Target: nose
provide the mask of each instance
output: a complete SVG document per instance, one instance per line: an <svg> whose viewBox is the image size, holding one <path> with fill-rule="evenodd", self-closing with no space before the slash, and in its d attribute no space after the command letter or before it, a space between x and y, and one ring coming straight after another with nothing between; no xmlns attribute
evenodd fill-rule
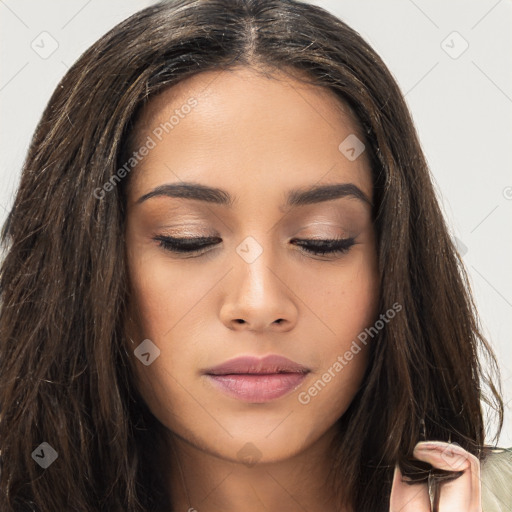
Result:
<svg viewBox="0 0 512 512"><path fill-rule="evenodd" d="M250 262L235 254L233 258L233 269L226 278L226 286L220 313L221 320L229 329L238 330L283 332L293 329L297 321L298 311L296 294L292 290L293 286L289 275L285 275L283 266L278 265L276 258L271 249L263 248L262 252L254 261Z"/></svg>

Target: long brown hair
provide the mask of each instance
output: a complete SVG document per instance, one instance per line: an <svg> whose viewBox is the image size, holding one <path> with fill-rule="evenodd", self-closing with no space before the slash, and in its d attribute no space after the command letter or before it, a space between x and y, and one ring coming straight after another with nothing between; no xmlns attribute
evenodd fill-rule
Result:
<svg viewBox="0 0 512 512"><path fill-rule="evenodd" d="M107 193L95 193L119 171L131 149L130 136L140 108L157 93L197 73L244 65L263 68L301 70L311 83L331 89L356 114L372 164L375 224L381 280L380 309L385 312L397 301L404 308L372 341L368 369L361 389L339 422L339 435L332 453L332 479L340 504L352 504L357 511L387 510L393 467L398 460L404 472L424 477L429 465L412 461L412 448L422 438L451 441L482 457L485 433L481 401L493 404L498 416L496 439L502 426L503 404L482 363L498 376L495 358L481 331L466 272L445 224L413 123L397 84L376 52L350 27L322 8L294 0L179 0L163 2L142 10L113 28L78 59L56 88L37 127L24 164L20 185L2 234L5 255L0 274L0 510L5 511L137 511L164 510L171 500L151 461L156 460L158 424L134 389L130 369L132 356L123 340L129 293L124 253L125 178ZM59 456L47 470L35 463L31 453L44 441L54 448Z"/></svg>

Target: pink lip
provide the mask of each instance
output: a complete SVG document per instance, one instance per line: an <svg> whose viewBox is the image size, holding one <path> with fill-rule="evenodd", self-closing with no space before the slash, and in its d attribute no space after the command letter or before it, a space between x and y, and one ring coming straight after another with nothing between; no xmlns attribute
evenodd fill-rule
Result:
<svg viewBox="0 0 512 512"><path fill-rule="evenodd" d="M263 358L245 356L236 358L209 369L204 372L213 383L222 391L228 395L241 400L256 403L260 403L276 399L297 388L303 381L309 369L284 357L276 355L270 355Z"/></svg>

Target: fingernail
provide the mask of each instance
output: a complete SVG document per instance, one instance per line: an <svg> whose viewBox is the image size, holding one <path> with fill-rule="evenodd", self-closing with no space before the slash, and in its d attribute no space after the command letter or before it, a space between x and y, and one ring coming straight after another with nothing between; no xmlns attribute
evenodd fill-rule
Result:
<svg viewBox="0 0 512 512"><path fill-rule="evenodd" d="M421 442L416 445L414 452L419 452L423 454L430 453L440 457L455 471L462 469L463 465L467 464L467 460L470 455L466 450L456 443L449 443L434 441L428 442Z"/></svg>
<svg viewBox="0 0 512 512"><path fill-rule="evenodd" d="M422 441L417 443L414 449L417 450L425 451L429 450L443 450L447 448L449 446L451 446L450 443L443 442L437 441Z"/></svg>

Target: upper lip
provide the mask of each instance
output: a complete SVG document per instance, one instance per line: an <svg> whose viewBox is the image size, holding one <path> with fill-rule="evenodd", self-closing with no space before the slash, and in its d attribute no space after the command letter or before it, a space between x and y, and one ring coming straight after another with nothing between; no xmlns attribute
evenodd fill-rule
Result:
<svg viewBox="0 0 512 512"><path fill-rule="evenodd" d="M265 374L288 373L306 373L310 371L308 368L285 357L271 354L262 358L253 356L243 356L232 359L206 370L205 373L211 375L246 374Z"/></svg>

